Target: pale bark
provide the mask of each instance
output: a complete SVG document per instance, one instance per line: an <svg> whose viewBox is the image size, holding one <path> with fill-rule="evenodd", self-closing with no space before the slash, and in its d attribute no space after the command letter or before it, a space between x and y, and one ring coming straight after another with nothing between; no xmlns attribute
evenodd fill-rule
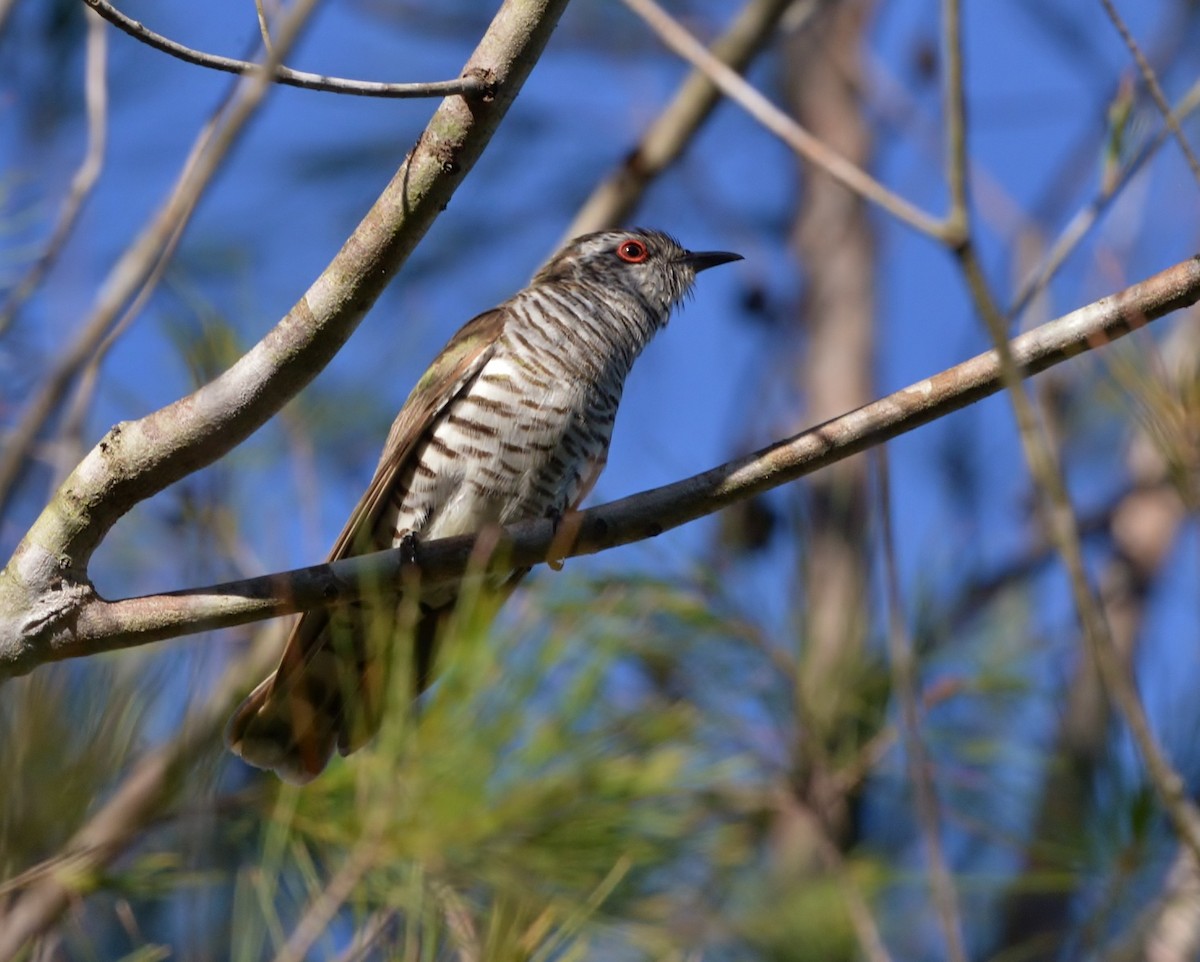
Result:
<svg viewBox="0 0 1200 962"><path fill-rule="evenodd" d="M64 640L75 634L84 609L96 600L87 572L91 554L116 521L137 503L224 455L267 421L332 359L448 201L489 141L551 33L567 0L506 0L462 72L483 79L495 93L482 99L446 98L388 186L330 264L284 318L229 370L191 395L137 421L116 425L80 463L31 527L0 575L0 660L10 673L47 656Z"/></svg>
<svg viewBox="0 0 1200 962"><path fill-rule="evenodd" d="M798 390L806 401L801 423L818 423L867 403L874 395L875 247L866 201L818 167L806 162L793 238L798 264L804 275L803 295L795 321L803 340L803 357L795 372ZM860 457L847 459L809 481L803 532L804 560L801 581L804 617L801 637L800 692L810 729L804 738L836 739L841 725L858 721L844 716L848 705L857 705L855 679L868 629L867 462ZM795 120L856 167L870 168L872 145L861 96L864 85L861 51L871 5L858 2L834 5L818 14L810 28L789 41L787 89Z"/></svg>
<svg viewBox="0 0 1200 962"><path fill-rule="evenodd" d="M547 520L509 527L497 565L524 567L647 539L828 466L1000 391L1004 386L999 355L993 350L752 454L675 483L563 518L557 528ZM356 599L384 583L399 586L410 572L403 548L223 585L112 602L99 598L88 583L74 585L68 618L22 630L21 608L4 609L4 601L23 597L0 580L0 622L0 678L26 672L41 663L138 645L202 630L235 625ZM1009 343L1009 353L1023 378L1119 338L1150 321L1200 300L1200 259L1191 258L1133 286L1023 334ZM433 582L460 578L478 554L473 536L419 544L415 561L421 577Z"/></svg>

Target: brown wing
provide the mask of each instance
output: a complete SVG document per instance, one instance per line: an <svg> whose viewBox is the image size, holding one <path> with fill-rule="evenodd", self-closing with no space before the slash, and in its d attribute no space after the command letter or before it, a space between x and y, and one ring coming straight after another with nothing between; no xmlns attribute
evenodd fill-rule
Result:
<svg viewBox="0 0 1200 962"><path fill-rule="evenodd" d="M339 741L345 753L361 745L377 727L381 690L379 666L373 666L362 637L361 627L323 610L304 613L292 628L276 671L256 687L232 716L225 733L230 749L252 765L273 770L289 781L306 782L320 772ZM392 426L374 476L331 549L329 561L379 548L375 530L390 496L409 459L442 410L471 383L493 353L503 319L502 307L477 315L455 334L410 394ZM366 703L355 707L347 704L347 694Z"/></svg>
<svg viewBox="0 0 1200 962"><path fill-rule="evenodd" d="M476 376L493 353L503 322L504 310L496 308L478 315L462 327L451 339L413 389L390 429L375 474L333 546L329 556L330 561L361 552L385 504L397 475L401 473L408 458L440 413ZM351 550L360 543L360 551Z"/></svg>

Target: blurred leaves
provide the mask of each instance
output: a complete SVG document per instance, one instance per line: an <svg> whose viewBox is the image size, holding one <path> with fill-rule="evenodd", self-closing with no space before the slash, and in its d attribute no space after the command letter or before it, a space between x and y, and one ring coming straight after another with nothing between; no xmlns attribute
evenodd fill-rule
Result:
<svg viewBox="0 0 1200 962"><path fill-rule="evenodd" d="M810 653L798 567L822 565L811 549L814 517L838 508L784 490L725 512L704 566L705 530L531 580L496 619L487 604L466 604L432 690L409 707L405 645L397 644L391 709L378 739L301 791L289 788L212 751L186 772L186 796L155 819L105 872L75 873L58 855L150 747L171 738L227 653L214 639L48 668L0 688L0 911L43 872L60 872L78 894L68 919L34 953L83 958L271 958L310 924L306 958L437 960L841 960L866 954L847 892L860 895L896 959L943 957L930 923L925 857L895 715L877 590L844 615L865 627L864 649L837 678L800 692L801 665ZM975 957L1098 957L1142 907L1172 901L1164 873L1175 844L1123 732L1100 712L1082 753L1062 733L1088 667L1012 441L1006 407L981 405L895 444L897 550L915 655L919 724ZM465 317L526 278L596 176L625 156L684 70L630 14L599 0L576 4L502 134L384 302L327 373L235 454L130 514L92 566L102 591L178 587L317 560L361 487L420 360ZM96 438L108 425L210 380L255 340L336 245L397 160L428 105L319 103L280 90L276 104L202 209L163 285L106 364L88 430ZM1174 759L1196 778L1196 509L1200 499L1200 360L1193 312L1164 334L1146 332L1042 379L1045 417L1086 521L1088 560L1099 581L1144 544L1130 662ZM1043 252L1096 189L1116 182L1159 124L1108 25L1078 4L967 5L974 188L987 269L995 278L1026 274L1025 248ZM790 387L797 346L786 329L800 271L789 249L796 160L732 108L723 105L677 175L658 183L638 213L688 237L708 233L747 253L754 283L696 318L703 333L663 350L648 394L675 449L621 427L674 476L705 467L730 448L789 434L804 385ZM155 203L173 164L219 81L170 66L179 88L160 85L151 54L121 38L113 80L113 166L73 254L0 344L0 419L9 422L117 254L136 205ZM4 273L26 261L57 184L77 158L81 4L25 0L5 27L1 236ZM933 210L944 191L936 103L941 44L928 8L902 4L879 7L860 90L883 178ZM1169 150L1124 187L1106 220L1042 294L1045 312L1081 304L1194 248L1194 185L1176 178ZM956 279L923 263L945 261L875 220L881 268L852 282L878 286L878 383L909 383L979 344ZM496 4L332 4L313 39L378 71L458 66ZM1196 74L1195 3L1129 5L1174 95ZM671 7L703 38L728 23L730 5L700 0ZM787 53L774 43L752 81L771 92ZM219 28L221 16L178 6L169 27ZM1035 925L1013 909L1030 895ZM838 857L822 859L818 826Z"/></svg>
<svg viewBox="0 0 1200 962"><path fill-rule="evenodd" d="M440 680L411 714L402 709L408 672L397 666L393 704L377 741L346 764L338 764L302 793L282 789L267 833L274 847L286 836L277 886L297 895L296 912L315 895L315 883L364 845L371 854L352 903L357 914L391 911L429 940L453 942L451 916L488 946L483 958L558 958L568 945L590 938L596 920L615 925L622 917L647 922L686 894L678 889L657 911L645 900L669 865L687 860L732 862L741 832L705 803L723 782L723 765L696 737L695 708L685 700L614 709L605 693L625 637L693 629L700 620L711 633L718 623L682 591L662 585L624 586L634 596L641 586L659 602L653 629L641 623L644 607L609 585L591 587L600 603L589 608L561 601L551 627L524 625L533 636L519 641L508 632L488 635L487 618L460 611L461 630L449 646ZM590 588L577 583L570 594Z"/></svg>
<svg viewBox="0 0 1200 962"><path fill-rule="evenodd" d="M0 785L5 786L0 807L0 883L54 855L82 824L95 805L115 784L140 739L147 701L135 673L118 670L114 664L96 660L83 665L55 666L5 684L0 699Z"/></svg>

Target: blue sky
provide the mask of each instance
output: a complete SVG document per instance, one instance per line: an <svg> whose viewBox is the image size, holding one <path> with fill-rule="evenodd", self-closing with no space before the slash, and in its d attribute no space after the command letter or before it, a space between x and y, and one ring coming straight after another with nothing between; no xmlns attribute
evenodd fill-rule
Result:
<svg viewBox="0 0 1200 962"><path fill-rule="evenodd" d="M243 500L269 496L244 533L266 569L311 562L332 539L372 468L387 423L430 358L458 325L520 287L557 242L580 201L631 146L685 72L620 5L584 0L573 5L498 136L422 246L336 361L317 379L318 392L358 391L374 402L376 423L338 432L354 439L350 450L318 451L319 516L297 527L294 493L280 483L278 432L269 427L228 464ZM787 362L772 336L742 312L739 299L749 285L762 285L772 308L785 316L803 278L784 240L799 184L791 153L732 104L724 104L678 167L651 189L635 220L675 232L690 247L739 249L746 261L703 277L694 298L641 360L628 384L610 461L592 499L606 500L677 479L796 428ZM305 288L352 228L427 119L431 103L362 100L280 88L245 137L189 226L172 280L111 354L92 424L93 439L113 420L139 416L184 392L187 377L163 329L176 317L202 307L226 318L246 344L260 337ZM1103 128L1104 98L1130 62L1111 24L1063 5L969 4L966 21L967 63L981 243L1000 292L1013 290L1010 224L1043 197L1065 151ZM47 356L75 328L108 267L164 195L199 125L227 89L227 77L179 63L115 33L110 37L111 133L106 172L47 294L32 304L18 333ZM1023 544L1026 477L1006 399L997 398L892 443L900 554L911 583L940 570L1000 563ZM879 231L877 380L883 394L984 349L987 342L948 255L935 244L876 212ZM291 61L300 68L372 79L430 79L454 76L485 21L486 5L461 4L440 16L422 17L421 8L330 2L321 9ZM907 0L879 6L869 66L882 119L876 170L884 182L933 212L944 208L937 88L913 72L913 49L936 42L938 9L934 0ZM1174 151L1166 150L1125 206L1116 209L1052 286L1044 312L1057 314L1188 254L1191 218L1153 226L1154 242L1142 242L1141 207L1156 190L1183 190L1181 210L1194 212L1197 198ZM78 102L63 92L71 118L50 127L10 95L0 115L0 159L14 174L10 209L36 223L50 211L82 148ZM203 49L235 54L247 48L255 32L245 4L196 8L133 3L127 10L161 32ZM705 549L712 526L702 523L589 563L684 570ZM947 507L941 456L964 440L983 489L982 511L965 530ZM94 575L114 591L175 587L181 574L168 567L114 576L102 550ZM1125 277L1101 276L1091 253L1101 244L1134 246ZM709 36L723 25L726 4L695 2L682 10L687 24ZM1141 3L1127 11L1133 30L1149 42L1163 30L1164 4ZM1061 208L1068 214L1093 190L1099 162L1086 154ZM1084 505L1109 495L1112 475L1073 476ZM11 545L36 506L32 489L19 518L7 518L0 539ZM774 97L779 64L768 56L752 75ZM1069 45L1055 39L1066 23L1080 28ZM82 67L76 56L62 72L75 85ZM616 37L597 49L594 36Z"/></svg>
<svg viewBox="0 0 1200 962"><path fill-rule="evenodd" d="M380 422L335 459L318 450L319 515L301 540L295 538L294 505L275 475L279 444L231 463L243 498L271 497L247 536L266 568L306 563L332 539L370 471L389 418L432 356L461 322L512 293L556 245L576 207L670 96L684 69L617 4L588 0L574 4L493 144L421 247L316 387L334 393L367 385ZM606 500L692 474L797 426L771 383L791 381L770 335L739 311L740 294L756 283L783 314L803 279L784 240L799 185L790 151L727 102L678 166L650 191L635 221L670 230L694 248L725 247L744 252L744 263L703 277L693 300L639 362L627 388L609 466L593 498ZM171 317L203 305L227 318L246 344L263 335L330 258L425 123L432 103L359 100L281 88L254 124L188 227L169 294L159 294L110 356L91 433L169 402L187 387L184 373L162 330ZM1111 90L1130 60L1111 25L1069 7L1013 3L968 6L965 33L980 235L998 290L1012 292L1015 274L1008 256L1012 219L1041 199L1065 151L1102 128L1104 101L1091 91ZM77 325L110 263L163 197L198 127L227 89L228 78L173 61L116 33L109 39L112 124L106 172L48 292L29 307L20 334L48 354ZM929 577L929 566L957 568L966 550L982 565L999 563L1026 540L1018 516L1028 488L1006 400L997 398L892 444L900 550L909 578ZM887 392L972 355L987 343L951 261L942 249L878 213L878 388ZM442 14L333 1L321 9L291 61L298 67L373 80L454 77L484 22L485 4L444 5ZM944 209L937 89L912 69L913 47L937 42L937 2L907 0L880 5L869 64L884 117L876 171L886 183L932 212ZM12 100L1 116L4 166L19 173L14 205L46 215L71 173L83 140L78 113L40 138L23 136L35 122ZM1045 313L1061 313L1134 277L1100 276L1091 253L1113 230L1146 230L1142 206L1164 191L1189 190L1182 165L1168 149L1123 216L1120 204L1051 289ZM248 6L230 3L204 8L129 4L130 15L198 48L238 54L254 37ZM966 437L992 512L979 519L984 531L956 531L942 489L940 451ZM709 541L704 523L610 555L593 564L687 567ZM1188 218L1174 218L1125 268L1146 273L1188 255ZM706 36L721 28L729 5L711 3L686 6L685 21ZM1151 41L1164 22L1163 4L1138 4L1126 13L1135 32ZM1068 213L1092 191L1098 163L1085 156L1064 208ZM159 568L114 591L175 587L175 572ZM753 74L771 94L780 64L767 57ZM1089 498L1103 497L1112 477L1099 477L1075 479ZM23 522L9 518L0 538L11 544ZM1069 44L1060 22L1080 26ZM77 83L79 58L63 73ZM269 444L270 427L250 447Z"/></svg>
<svg viewBox="0 0 1200 962"><path fill-rule="evenodd" d="M183 493L223 487L236 508L236 529L252 574L312 563L322 558L371 473L389 421L430 359L459 325L521 287L554 247L590 188L626 154L686 71L615 1L576 0L496 138L421 246L343 351L298 402L315 421L312 487L297 483L286 432L276 420L219 465L135 510L97 554L91 571L102 591L115 595L181 587L230 577L196 542L148 552L147 544L170 544ZM669 230L690 247L738 250L747 259L701 277L695 296L640 360L627 386L609 463L592 501L616 498L693 474L797 429L792 357L742 303L748 288L762 287L769 309L786 322L804 279L786 240L800 185L792 153L727 102L677 166L646 195L635 222ZM190 389L176 342L225 323L245 346L260 338L306 289L386 182L434 109L431 102L361 100L280 87L239 146L190 224L169 278L109 357L87 434L91 444L116 420L140 417ZM1015 289L1014 231L1032 216L1053 236L1096 189L1107 102L1131 59L1097 4L1008 0L964 5L978 237L992 281L1004 299ZM166 192L196 132L228 89L228 78L177 62L113 32L110 37L111 125L106 171L53 278L0 345L0 423L20 407L31 379L79 325L108 269ZM906 599L912 610L1021 555L1032 530L1028 479L1007 399L998 396L889 444L898 553ZM0 237L3 277L12 276L48 222L82 150L80 37L61 63L47 56L27 3L0 51ZM989 343L950 256L938 246L877 211L877 276L877 393L895 390L975 354ZM290 63L300 68L377 81L454 77L486 22L492 4L331 2L324 4ZM1168 145L1107 214L1023 323L1035 323L1079 306L1194 253L1200 194L1175 149ZM878 4L869 57L879 179L932 213L945 209L938 89L914 69L915 51L938 40L938 4L932 0L896 0ZM1058 709L1053 699L1079 651L1063 576L1053 567L1034 582L1035 617L1014 616L1011 636L944 639L925 680L954 676L992 658L1030 684L1016 720L970 701L933 719L935 725L1048 732ZM1195 745L1194 733L1171 729L1194 692L1200 624L1200 545L1193 520L1152 600L1137 670L1155 721L1170 738ZM1128 401L1098 391L1071 413L1068 478L1081 514L1104 503L1122 487ZM162 33L201 49L237 55L255 38L251 4L227 0L201 5L130 1L122 8ZM711 560L715 521L708 519L649 542L569 563L570 573L606 570L682 574ZM729 575L729 593L775 628L790 608L792 544L779 545ZM1174 28L1169 0L1125 0L1130 27L1152 53L1177 42L1186 52L1162 79L1172 100L1192 82L1197 66L1195 30ZM0 521L0 548L11 549L43 501L47 479L34 476L15 511ZM987 790L1016 792L1033 767L1029 745L1009 745ZM667 5L705 38L719 31L734 4L699 1ZM1075 359L1056 374L1068 388L1105 376L1106 352ZM751 78L778 103L779 62L768 55ZM952 457L978 486L969 503L946 478ZM1132 125L1135 139L1155 124L1144 104ZM1169 319L1140 339L1144 346L1170 328Z"/></svg>
<svg viewBox="0 0 1200 962"><path fill-rule="evenodd" d="M244 533L266 569L311 562L313 545L329 543L370 472L388 420L433 354L459 324L513 292L554 247L577 206L670 96L684 69L618 4L584 0L573 5L498 136L423 245L336 361L317 379L318 392L360 391L377 404L374 426L348 432L350 450L318 451L319 514L299 538L294 493L279 484L279 434L270 426L228 465L242 499L268 499ZM798 187L793 156L737 108L725 103L680 165L651 190L635 220L675 232L691 247L739 249L747 261L702 277L696 296L640 361L628 385L608 470L593 498L606 500L695 473L796 426L773 380L790 381L773 339L738 306L747 285L763 285L773 308L785 315L802 279L784 239ZM433 109L430 103L371 101L280 88L246 136L189 226L172 280L111 354L91 428L94 439L115 419L137 417L184 392L187 377L163 329L176 317L201 306L226 318L246 344L260 337L305 288L350 231ZM999 291L1012 291L1015 275L1009 256L1012 217L1041 202L1065 151L1102 128L1104 98L1130 62L1111 24L1062 4L969 4L966 21L968 76L981 241ZM114 32L110 39L111 139L105 175L48 292L30 306L18 334L48 357L80 320L106 270L165 193L196 130L228 87L226 77L173 61ZM1026 477L1006 402L999 397L893 443L899 549L910 583L938 569L998 563L1023 544ZM881 394L980 351L987 343L947 254L879 213L878 377ZM420 6L324 5L292 60L297 67L376 80L453 77L484 22L485 5L464 4L423 19ZM879 6L870 63L882 125L876 171L886 183L933 212L944 206L937 89L914 74L913 49L936 41L938 9L933 0L906 0ZM1180 191L1179 212L1195 214L1196 192L1169 148L1052 285L1044 312L1059 313L1188 254L1193 217L1148 226L1139 213L1158 191ZM13 174L9 208L34 236L72 170L83 141L77 102L65 84L59 95L72 117L50 126L11 91L0 114L0 160ZM198 8L131 3L127 9L163 33L203 49L232 53L248 48L254 29L245 4ZM983 512L963 531L947 508L940 456L964 439L983 488ZM686 568L708 543L710 526L702 523L591 563ZM167 568L111 576L102 551L94 574L117 591L174 587L180 573ZM1125 12L1148 45L1163 29L1165 4L1139 3ZM682 10L692 29L710 36L722 25L727 4L695 2ZM1099 160L1085 153L1058 221L1093 191ZM1102 273L1092 252L1102 245L1134 248L1119 276ZM1111 474L1073 476L1084 506L1110 494ZM19 517L6 519L0 540L11 545L37 505L33 484ZM779 65L768 56L752 78L772 95ZM61 72L74 85L82 69L77 56ZM1065 25L1079 28L1069 45L1055 38ZM1187 78L1166 76L1169 93L1178 93ZM594 36L617 37L597 49Z"/></svg>

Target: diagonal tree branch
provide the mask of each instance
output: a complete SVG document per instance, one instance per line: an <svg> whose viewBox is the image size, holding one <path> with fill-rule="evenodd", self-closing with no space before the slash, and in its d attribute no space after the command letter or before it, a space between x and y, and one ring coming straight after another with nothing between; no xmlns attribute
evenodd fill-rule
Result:
<svg viewBox="0 0 1200 962"><path fill-rule="evenodd" d="M297 0L282 23L275 53L267 59L262 72L248 76L235 86L230 97L198 135L171 192L109 272L96 297L91 313L68 344L59 350L55 360L0 451L0 515L12 497L20 477L28 465L39 434L58 409L77 375L112 329L116 317L139 289L146 290L148 278L162 261L168 239L183 229L204 192L272 88L264 78L276 62L275 57L285 55L299 34L315 4L315 0Z"/></svg>
<svg viewBox="0 0 1200 962"><path fill-rule="evenodd" d="M137 421L116 425L80 463L22 540L0 577L0 647L11 653L23 650L22 640L70 635L83 606L96 600L86 573L91 554L115 522L137 503L222 456L267 421L329 362L424 234L485 147L537 59L567 0L505 0L463 71L495 86L495 95L475 101L447 97L387 187L331 263L283 319L229 370L191 395Z"/></svg>
<svg viewBox="0 0 1200 962"><path fill-rule="evenodd" d="M638 14L671 50L708 76L721 92L807 161L822 169L837 181L916 230L936 239L946 240L947 227L939 220L887 187L829 147L798 124L735 71L720 60L653 0L623 0L626 6Z"/></svg>
<svg viewBox="0 0 1200 962"><path fill-rule="evenodd" d="M1020 383L1020 364L1007 340L1007 321L987 281L972 235L968 210L965 98L962 91L963 57L960 0L943 0L945 38L947 49L946 108L951 117L948 123L952 209L948 224L961 223L962 237L953 249L974 303L991 335L1000 361L1002 377L1013 408L1023 453L1038 494L1043 521L1067 575L1076 614L1089 653L1111 701L1125 723L1142 759L1148 776L1178 835L1200 862L1200 809L1190 797L1183 779L1159 744L1136 684L1120 659L1110 626L1091 583L1084 560L1077 522L1058 458L1038 419L1037 409Z"/></svg>
<svg viewBox="0 0 1200 962"><path fill-rule="evenodd" d="M1000 391L1004 386L1000 356L993 349L867 405L749 455L690 478L564 518L557 530L549 520L510 526L496 566L526 567L554 558L578 556L653 537L753 495L788 482L913 429ZM400 585L409 572L402 548L211 587L109 602L97 597L90 585L79 584L68 617L0 632L0 678L25 673L41 663L131 647L203 630L236 625L303 610L355 600L385 584ZM1200 260L1199 256L1019 336L1007 344L1007 352L1020 376L1028 377L1083 352L1105 345L1157 318L1200 301ZM418 545L415 562L422 578L432 582L459 579L471 564L476 538L466 536Z"/></svg>
<svg viewBox="0 0 1200 962"><path fill-rule="evenodd" d="M888 648L893 690L899 705L900 723L916 818L925 851L931 899L943 932L947 957L954 962L964 962L967 958L960 898L942 836L942 807L938 794L928 747L921 730L921 715L917 685L917 672L913 641L908 629L896 556L889 463L884 451L877 461L886 601L888 612Z"/></svg>
<svg viewBox="0 0 1200 962"><path fill-rule="evenodd" d="M1134 155L1122 165L1115 175L1105 180L1092 198L1076 212L1061 230L1034 270L1023 280L1007 312L1008 319L1016 318L1023 314L1035 297L1046 288L1072 253L1131 182L1157 154L1165 142L1172 126L1176 126L1200 109L1200 81L1196 81L1181 97L1168 115L1168 122L1142 145Z"/></svg>
<svg viewBox="0 0 1200 962"><path fill-rule="evenodd" d="M279 638L276 632L262 631L244 655L231 662L207 701L190 710L172 739L144 755L53 861L40 865L38 871L0 911L0 962L16 958L33 938L46 932L72 904L76 903L92 879L126 850L150 822L167 808L190 785L187 776L198 755L218 745L230 711L244 693L245 679L269 669L277 657Z"/></svg>
<svg viewBox="0 0 1200 962"><path fill-rule="evenodd" d="M1135 60L1151 98L1162 114L1167 127L1175 138L1195 179L1200 183L1200 162L1191 148L1177 118L1175 118L1154 70L1121 16L1112 0L1099 0Z"/></svg>
<svg viewBox="0 0 1200 962"><path fill-rule="evenodd" d="M648 128L639 142L604 180L598 184L580 208L564 236L565 240L587 232L618 226L627 219L649 185L679 158L721 100L721 92L702 70L693 67L670 102ZM731 24L711 46L711 54L734 71L742 72L772 37L782 16L794 6L794 0L749 0ZM827 0L805 0L808 8L814 8Z"/></svg>

